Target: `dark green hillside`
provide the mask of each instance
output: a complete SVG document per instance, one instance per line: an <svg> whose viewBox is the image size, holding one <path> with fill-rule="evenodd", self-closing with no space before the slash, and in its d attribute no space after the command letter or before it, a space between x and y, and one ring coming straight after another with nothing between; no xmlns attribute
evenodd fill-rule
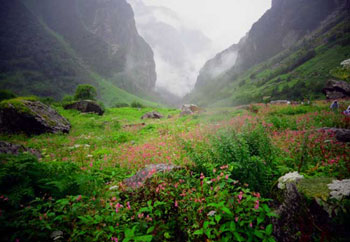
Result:
<svg viewBox="0 0 350 242"><path fill-rule="evenodd" d="M72 94L79 83L90 83L97 87L100 98L108 105L123 102L130 103L135 100L147 104L153 104L136 96L148 97L155 83L155 70L152 50L137 33L131 7L124 1L117 1L111 6L98 5L96 1L34 1L6 0L0 5L0 13L2 17L2 23L0 27L0 89L9 89L21 95L35 94L41 96L49 96L59 99L68 94ZM113 26L110 37L104 31L105 22ZM129 94L130 92L138 96Z"/></svg>
<svg viewBox="0 0 350 242"><path fill-rule="evenodd" d="M270 58L255 65L244 71L237 71L241 64L239 57L245 60L245 56L239 55L236 66L218 76L213 79L204 75L200 76L197 82L196 87L192 94L187 97L191 102L195 102L201 105L223 106L238 105L253 102L260 102L266 99L270 99L274 100L281 99L300 100L306 98L324 98L322 91L327 80L332 77L330 71L339 66L343 60L350 58L350 24L348 12L344 9L339 9L329 14L325 20L321 22L313 32L307 34L294 44ZM210 73L210 69L203 69L202 74ZM197 85L201 83L206 85Z"/></svg>

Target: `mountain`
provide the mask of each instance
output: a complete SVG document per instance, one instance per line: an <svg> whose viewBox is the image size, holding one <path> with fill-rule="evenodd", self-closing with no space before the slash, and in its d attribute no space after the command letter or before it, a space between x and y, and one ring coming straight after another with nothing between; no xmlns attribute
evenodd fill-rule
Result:
<svg viewBox="0 0 350 242"><path fill-rule="evenodd" d="M165 7L158 6L146 5L143 0L128 0L134 9L137 27L141 35L150 45L154 51L157 75L157 90L162 93L164 90L178 96L182 96L190 91L193 87L200 68L206 59L210 56L212 45L211 40L200 31L185 25L180 17L172 10Z"/></svg>
<svg viewBox="0 0 350 242"><path fill-rule="evenodd" d="M201 70L194 89L191 94L185 98L189 101L196 102L203 105L237 105L252 102L261 101L267 97L274 99L284 98L293 99L301 99L307 96L321 97L321 91L326 81L330 76L329 72L332 68L337 67L342 60L350 57L350 40L349 1L327 0L273 0L272 6L252 27L246 36L242 38L238 44L233 45L207 62Z"/></svg>
<svg viewBox="0 0 350 242"><path fill-rule="evenodd" d="M136 28L133 11L130 5L124 0L4 0L0 6L0 13L2 17L2 22L0 26L0 88L13 90L19 94L33 94L60 98L66 94L71 94L79 83L84 83L88 82L96 86L102 100L111 105L118 102L129 102L135 99L142 100L128 93L145 96L154 89L156 80L155 66L152 49L138 33Z"/></svg>

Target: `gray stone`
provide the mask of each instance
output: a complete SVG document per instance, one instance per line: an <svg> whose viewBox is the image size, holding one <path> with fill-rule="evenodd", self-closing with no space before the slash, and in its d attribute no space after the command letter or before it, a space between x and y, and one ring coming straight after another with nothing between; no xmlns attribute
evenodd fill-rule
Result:
<svg viewBox="0 0 350 242"><path fill-rule="evenodd" d="M140 187L144 184L146 180L150 178L155 174L163 172L169 172L175 170L181 169L181 167L167 164L152 164L143 169L138 172L133 176L124 180L124 184L128 187L132 188L136 188Z"/></svg>
<svg viewBox="0 0 350 242"><path fill-rule="evenodd" d="M11 134L20 133L25 133L29 135L37 134L50 133L60 133L58 132L68 133L71 127L70 123L53 109L46 105L38 101L32 101L20 99L16 99L12 100L7 100L2 102L0 108L0 132L5 133Z"/></svg>
<svg viewBox="0 0 350 242"><path fill-rule="evenodd" d="M140 118L142 119L159 119L163 118L163 115L155 111L151 111L153 112L149 112L145 114Z"/></svg>
<svg viewBox="0 0 350 242"><path fill-rule="evenodd" d="M4 141L0 141L0 154L8 154L17 155L21 153L28 153L32 154L38 158L41 158L41 156L40 152L34 149L23 147L25 146L9 143Z"/></svg>
<svg viewBox="0 0 350 242"><path fill-rule="evenodd" d="M201 108L194 104L184 104L181 109L180 117L181 116L188 115L191 115L197 112L199 112L204 111Z"/></svg>
<svg viewBox="0 0 350 242"><path fill-rule="evenodd" d="M327 99L338 99L350 97L350 83L343 81L335 80L331 79L326 83L326 87L323 89L323 93L326 95Z"/></svg>
<svg viewBox="0 0 350 242"><path fill-rule="evenodd" d="M331 132L329 133L334 133L337 140L337 141L342 142L350 142L350 129L332 128L321 128L320 131Z"/></svg>
<svg viewBox="0 0 350 242"><path fill-rule="evenodd" d="M84 113L95 113L99 115L103 115L104 111L100 105L94 101L90 100L80 100L82 101L77 101L73 103L68 104L64 106L64 109L74 109Z"/></svg>

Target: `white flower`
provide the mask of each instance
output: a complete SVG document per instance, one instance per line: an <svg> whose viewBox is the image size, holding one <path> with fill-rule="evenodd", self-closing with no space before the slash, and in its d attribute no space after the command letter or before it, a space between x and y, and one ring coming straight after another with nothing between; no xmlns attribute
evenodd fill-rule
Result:
<svg viewBox="0 0 350 242"><path fill-rule="evenodd" d="M113 186L108 189L110 190L117 190L118 188L117 184L116 186Z"/></svg>
<svg viewBox="0 0 350 242"><path fill-rule="evenodd" d="M341 62L341 66L346 67L350 67L350 59L346 59L348 60L345 60Z"/></svg>
<svg viewBox="0 0 350 242"><path fill-rule="evenodd" d="M330 184L328 184L328 188L329 188L331 192L330 193L331 198L334 198L338 200L341 200L342 198L350 195L350 179L346 179L344 180L335 180Z"/></svg>
<svg viewBox="0 0 350 242"><path fill-rule="evenodd" d="M284 189L285 189L287 183L295 182L299 180L304 178L304 176L299 174L298 172L292 172L288 173L278 179L278 188L283 190Z"/></svg>
<svg viewBox="0 0 350 242"><path fill-rule="evenodd" d="M213 216L217 213L215 212L217 211L214 210L210 211L207 215L209 216Z"/></svg>

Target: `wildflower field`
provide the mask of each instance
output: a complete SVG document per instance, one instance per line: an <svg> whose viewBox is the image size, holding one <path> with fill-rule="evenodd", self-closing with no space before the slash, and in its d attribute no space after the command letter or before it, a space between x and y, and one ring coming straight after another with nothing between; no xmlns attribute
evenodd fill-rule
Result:
<svg viewBox="0 0 350 242"><path fill-rule="evenodd" d="M349 197L343 196L340 201L331 196L327 186L334 180L350 179L350 143L343 143L336 140L334 133L320 128L327 127L350 128L350 119L339 112L331 112L327 101L320 101L305 105L277 105L255 104L244 109L234 108L208 109L203 113L180 117L180 110L160 108L108 108L104 115L85 114L55 106L59 113L70 121L72 128L69 134L50 134L28 137L24 135L0 136L1 140L17 143L38 150L43 156L39 159L29 154L13 155L0 155L0 232L2 241L52 241L52 233L58 231L60 241L255 241L278 241L275 221L280 217L275 211L284 201L279 178L289 173L296 172L304 178L300 184L300 189L310 202L315 200L324 207L330 222L320 223L311 216L305 217L295 225L298 230L289 241L347 241L349 221ZM141 187L129 188L122 182L150 164L172 164L181 167L171 172L153 174ZM142 115L155 109L167 118L156 120L140 120ZM343 101L342 108L347 107L350 101ZM303 215L313 214L303 210Z"/></svg>

